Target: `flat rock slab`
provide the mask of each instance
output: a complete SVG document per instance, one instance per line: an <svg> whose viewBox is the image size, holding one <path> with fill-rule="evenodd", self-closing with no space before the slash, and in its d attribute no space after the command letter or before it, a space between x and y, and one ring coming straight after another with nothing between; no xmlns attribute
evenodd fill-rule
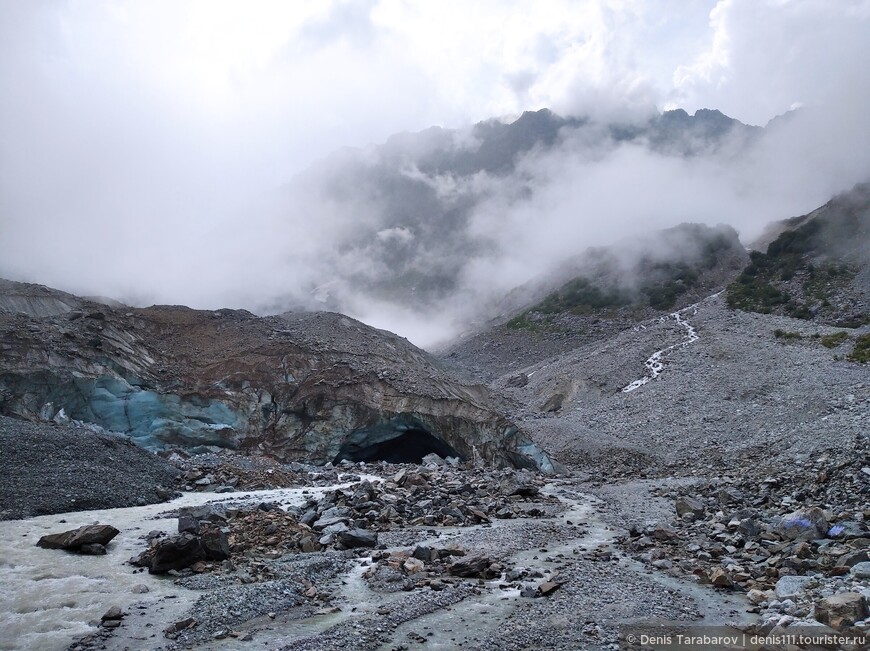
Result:
<svg viewBox="0 0 870 651"><path fill-rule="evenodd" d="M96 525L87 525L80 528L59 533L42 536L36 544L40 547L50 549L62 549L72 551L78 551L86 545L107 545L120 531L109 525L98 524Z"/></svg>

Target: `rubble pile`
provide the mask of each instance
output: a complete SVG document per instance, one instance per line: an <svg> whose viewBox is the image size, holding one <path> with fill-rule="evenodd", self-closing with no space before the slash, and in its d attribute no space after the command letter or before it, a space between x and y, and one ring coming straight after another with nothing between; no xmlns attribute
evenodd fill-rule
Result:
<svg viewBox="0 0 870 651"><path fill-rule="evenodd" d="M344 475L347 469L338 469L329 464L325 466L316 466L297 462L283 463L267 456L245 456L227 450L190 456L179 449L164 455L182 471L181 479L184 483L184 490L221 493L239 491L263 490L275 488L308 486L315 487L338 483L340 471Z"/></svg>
<svg viewBox="0 0 870 651"><path fill-rule="evenodd" d="M433 464L427 467L382 465L363 468L366 472L380 471L388 476L382 481L363 480L348 488L331 490L319 498L312 497L303 505L286 509L275 503L212 504L178 509L178 534L166 536L159 532L148 533L149 548L130 561L152 573L236 570L238 565L254 566L254 575L269 579L265 561L277 559L289 553L309 553L330 550L367 550L378 547L378 533L410 526L468 526L516 517L543 517L558 506L558 499L539 494L544 478L528 471L479 469L465 470L446 464Z"/></svg>
<svg viewBox="0 0 870 651"><path fill-rule="evenodd" d="M691 495L659 490L659 496L674 499L675 519L670 523L659 523L631 530L622 545L638 559L675 576L690 576L719 588L744 590L752 604L749 611L762 615L759 629L765 633L775 626L824 623L838 630L870 630L866 605L870 593L870 453L835 451L797 460L793 467L769 476L748 476L693 484Z"/></svg>

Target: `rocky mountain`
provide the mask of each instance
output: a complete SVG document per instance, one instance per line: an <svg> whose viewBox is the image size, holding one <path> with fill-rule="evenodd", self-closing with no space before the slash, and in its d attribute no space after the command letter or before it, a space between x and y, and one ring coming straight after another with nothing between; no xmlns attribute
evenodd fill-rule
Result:
<svg viewBox="0 0 870 651"><path fill-rule="evenodd" d="M270 455L285 461L297 459L322 463L344 459L416 461L429 452L496 463L553 469L547 456L498 413L486 388L458 383L428 355L401 338L335 313L286 314L262 319L244 311L224 310L205 312L177 306L156 306L144 309L114 308L38 286L4 282L0 295L0 413L20 418L59 422L78 421L128 435L147 448L217 446Z"/></svg>
<svg viewBox="0 0 870 651"><path fill-rule="evenodd" d="M445 361L485 380L513 406L512 415L537 442L572 467L600 470L611 462L632 477L639 473L679 473L692 459L735 468L746 464L762 448L769 457L808 453L820 445L841 449L858 445L867 429L867 393L870 334L865 313L870 282L867 185L860 185L813 212L778 225L765 253L746 251L731 228L684 225L647 238L588 253L575 265L517 290L506 302L507 309L491 324L440 352Z"/></svg>
<svg viewBox="0 0 870 651"><path fill-rule="evenodd" d="M242 644L293 650L467 648L497 651L649 648L642 635L710 634L764 636L828 636L823 646L800 642L789 649L866 648L870 627L870 326L868 318L870 186L862 184L806 215L774 225L756 251L747 251L732 228L688 223L583 252L510 293L494 307L498 315L434 357L399 337L332 312L296 312L260 317L242 310L195 310L181 306L132 307L8 281L0 281L0 519L9 518L0 541L0 621L13 649L211 649ZM461 135L437 130L398 138L364 156L350 152L329 198L361 209L358 229L348 230L344 253L358 249L383 266L354 280L358 287L421 301L450 287L458 271L439 257L484 245L462 229L480 193L450 193L450 182L479 176L520 178L524 156L600 126L539 111L510 124L490 122ZM609 141L635 138L683 157L711 147L732 148L757 134L715 112L671 112L637 128L605 129ZM366 205L386 209L370 221Z"/></svg>
<svg viewBox="0 0 870 651"><path fill-rule="evenodd" d="M837 196L816 211L773 225L767 232L776 234L763 250L752 251L750 263L728 289L728 306L748 311L786 315L825 324L853 328L870 322L870 247L870 184L865 183Z"/></svg>
<svg viewBox="0 0 870 651"><path fill-rule="evenodd" d="M698 224L684 224L673 228L622 241L610 246L587 251L548 274L514 290L499 305L500 315L479 329L442 350L441 355L467 370L473 370L481 377L489 379L520 368L539 359L567 352L578 346L610 337L641 322L678 310L722 289L744 268L749 258L735 231L727 226L710 227Z"/></svg>
<svg viewBox="0 0 870 651"><path fill-rule="evenodd" d="M339 238L334 256L310 291L329 308L338 310L359 292L405 306L424 306L453 295L461 283L462 275L472 260L492 253L493 241L474 226L474 212L495 195L506 201L532 194L535 185L523 167L523 160L563 148L591 153L630 143L667 156L682 157L741 151L760 136L763 129L745 125L715 110L698 110L692 117L682 110L667 111L640 123L601 124L582 118L563 117L544 109L526 112L514 121L487 120L462 131L434 127L422 132L397 134L381 145L360 150L348 149L337 152L290 182L280 212L287 218L327 213L329 220L342 224L338 232L329 235Z"/></svg>

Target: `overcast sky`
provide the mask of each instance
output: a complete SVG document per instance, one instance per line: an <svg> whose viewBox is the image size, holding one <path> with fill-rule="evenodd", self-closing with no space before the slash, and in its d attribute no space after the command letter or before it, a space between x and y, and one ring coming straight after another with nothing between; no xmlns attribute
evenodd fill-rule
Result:
<svg viewBox="0 0 870 651"><path fill-rule="evenodd" d="M384 141L390 134L436 126L459 127L486 118L546 107L562 114L625 120L667 108L716 108L744 122L761 125L792 107L806 104L833 111L830 128L840 138L870 143L867 114L870 103L870 0L537 0L427 1L375 0L291 2L284 0L0 0L0 275L95 292L100 275L114 277L105 290L149 293L136 279L148 273L146 267L186 256L202 232L215 228L230 211L244 208L335 148ZM208 270L179 267L187 275L206 274Z"/></svg>

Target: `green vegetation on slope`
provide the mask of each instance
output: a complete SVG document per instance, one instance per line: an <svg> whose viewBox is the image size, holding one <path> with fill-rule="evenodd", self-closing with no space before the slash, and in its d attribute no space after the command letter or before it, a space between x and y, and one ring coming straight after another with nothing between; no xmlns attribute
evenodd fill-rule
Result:
<svg viewBox="0 0 870 651"><path fill-rule="evenodd" d="M835 348L844 342L848 337L848 333L842 331L833 334L821 337L821 344L827 348Z"/></svg>
<svg viewBox="0 0 870 651"><path fill-rule="evenodd" d="M857 327L870 321L870 315L852 310L850 285L860 269L854 255L866 231L870 205L864 189L858 188L851 193L835 198L808 218L802 217L785 222L792 228L781 233L768 247L766 252L751 252L749 264L728 288L727 301L731 308L760 313L774 313L807 320L814 319L844 327ZM844 256L852 261L852 265L843 263Z"/></svg>
<svg viewBox="0 0 870 651"><path fill-rule="evenodd" d="M858 337L855 345L852 351L847 358L848 360L861 363L870 363L870 333L868 333Z"/></svg>
<svg viewBox="0 0 870 651"><path fill-rule="evenodd" d="M625 274L628 278L604 274L597 279L587 276L581 276L571 280L537 304L509 321L506 327L517 330L537 331L550 328L553 315L564 314L584 315L630 307L639 307L647 305L657 310L671 310L680 296L699 284L703 271L715 268L725 254L735 246L736 236L720 232L710 234L706 228L693 225L683 225L683 232L688 231L688 238L704 238L695 256L690 261L660 261L647 257L639 259L630 273ZM639 286L630 282L629 278L643 279Z"/></svg>

